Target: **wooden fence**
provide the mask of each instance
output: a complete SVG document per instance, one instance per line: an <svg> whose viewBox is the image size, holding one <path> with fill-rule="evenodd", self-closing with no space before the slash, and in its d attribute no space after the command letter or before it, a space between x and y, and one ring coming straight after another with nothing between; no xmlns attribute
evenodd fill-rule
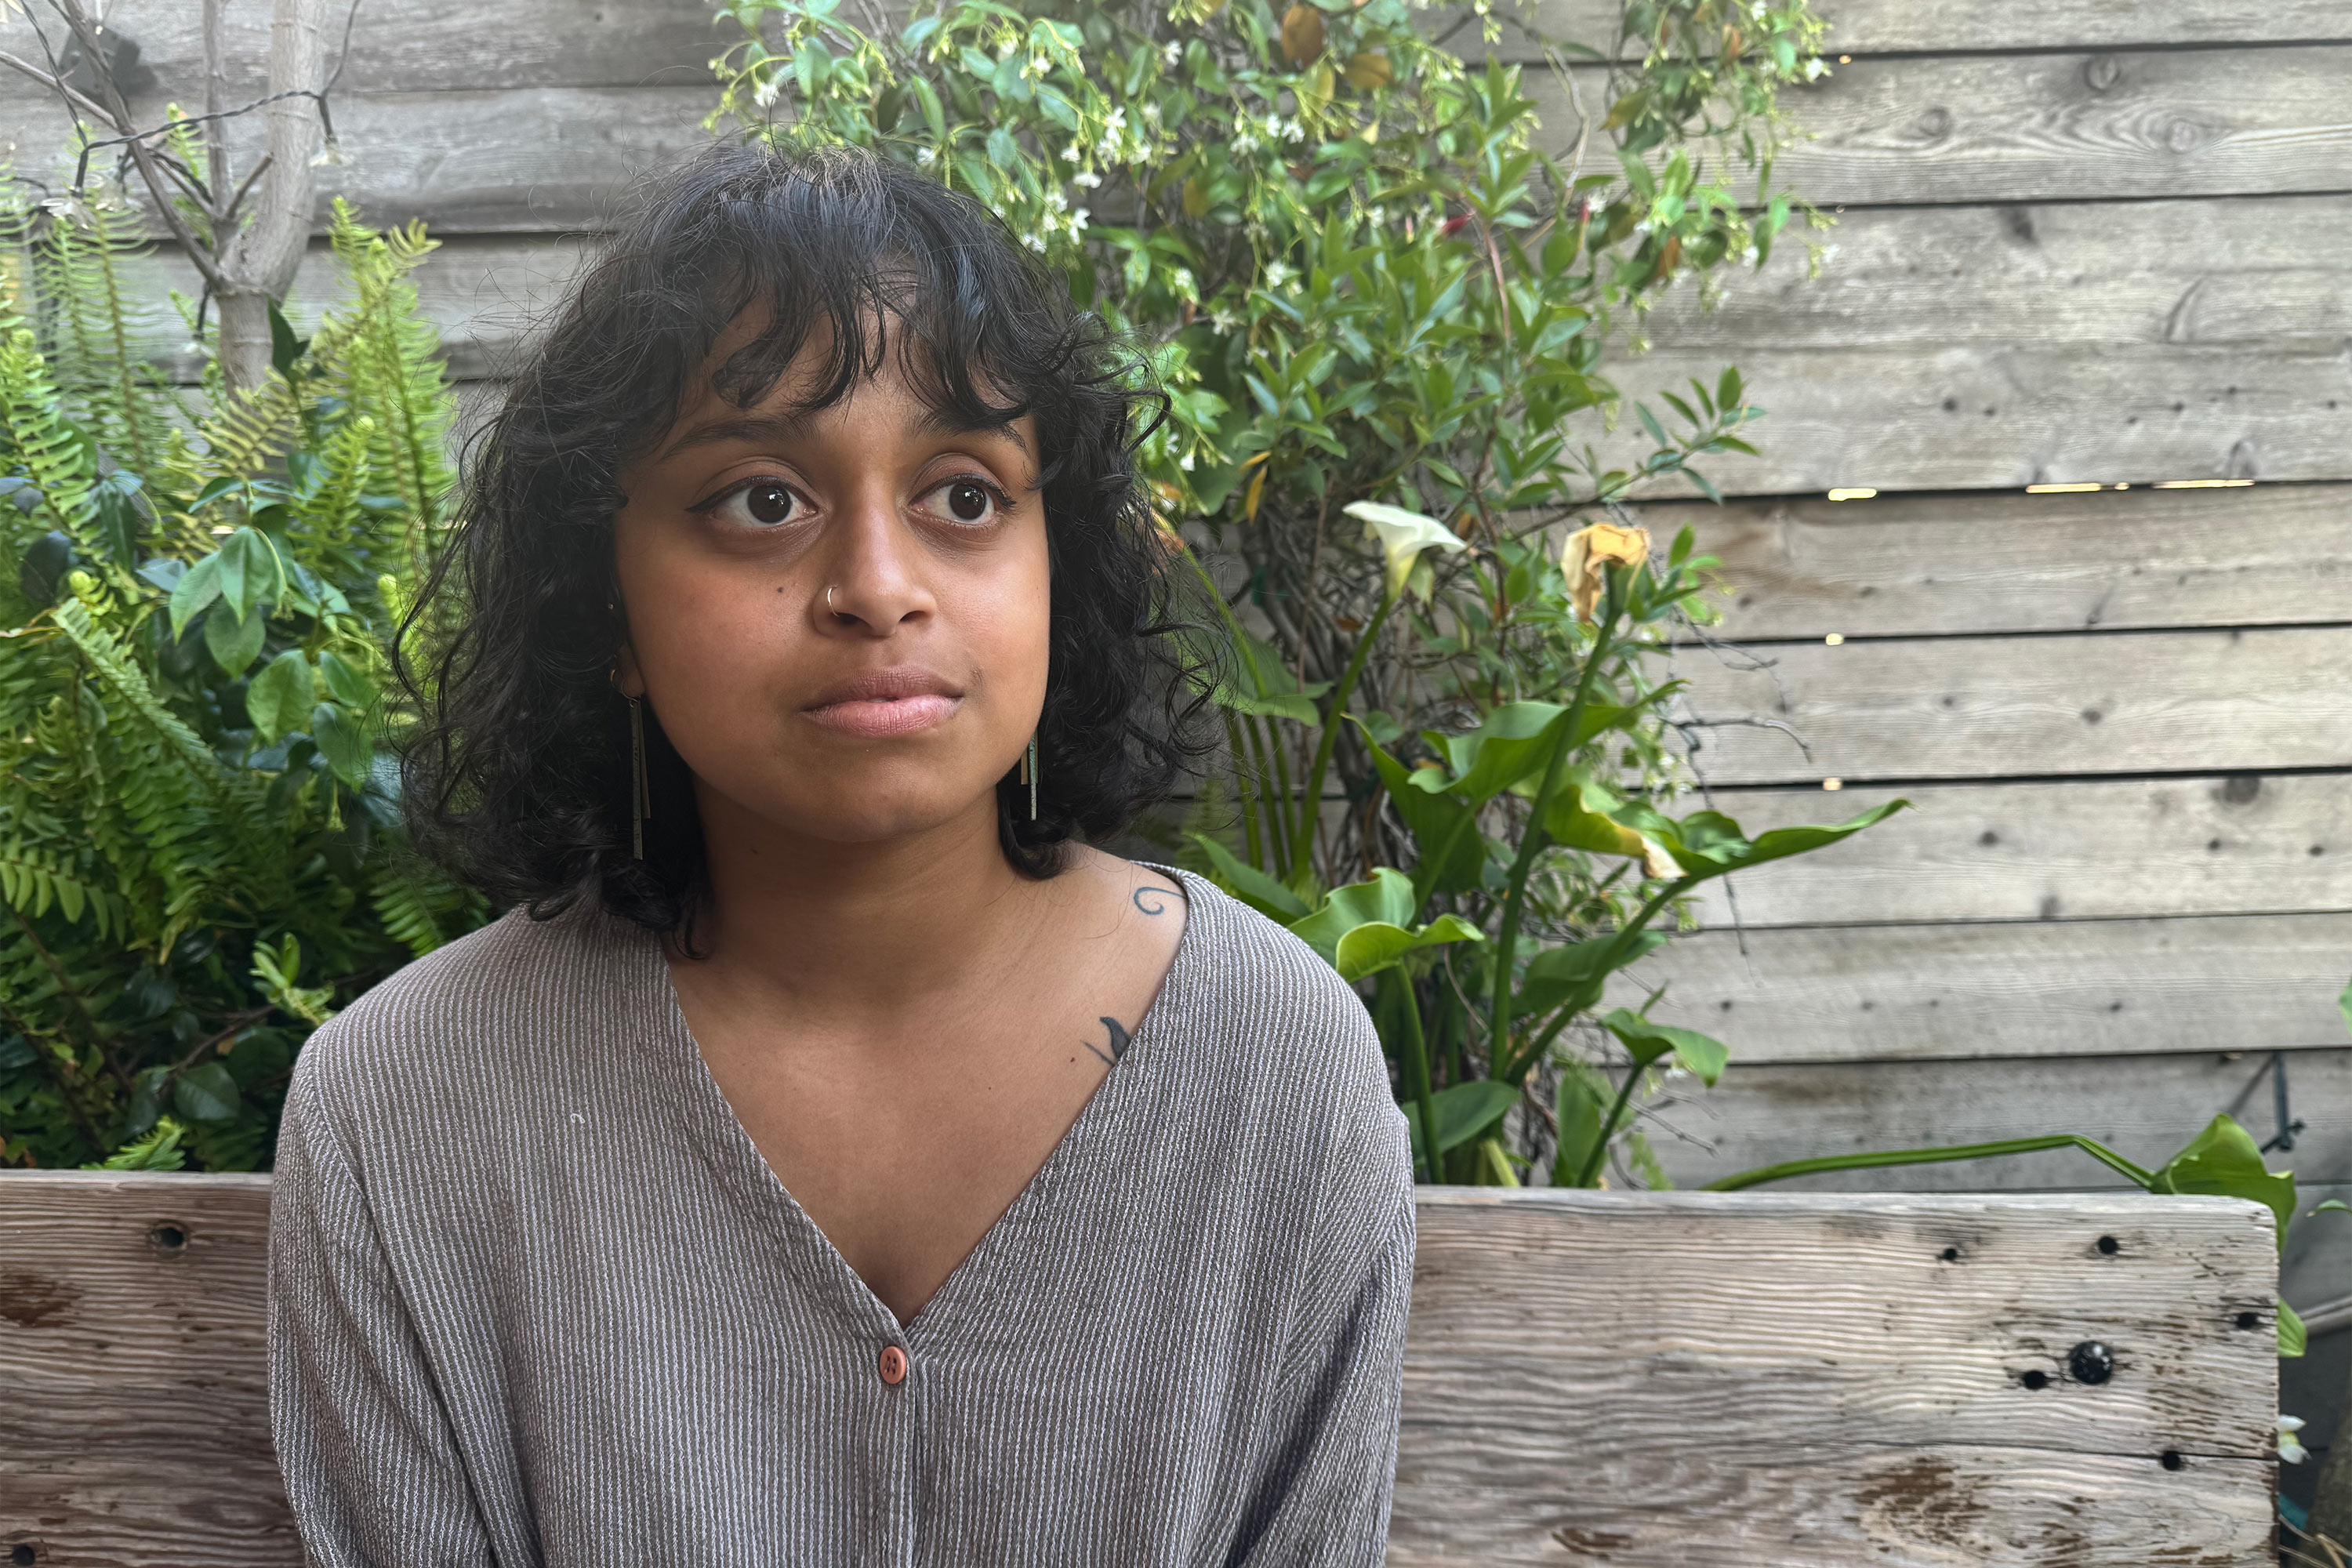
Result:
<svg viewBox="0 0 2352 1568"><path fill-rule="evenodd" d="M1400 1568L1596 1563L1630 1568L1942 1568L1956 1563L2138 1568L2157 1560L2241 1568L2268 1563L2277 1362L2272 1352L2273 1220L2260 1206L2221 1198L1620 1194L1439 1188L1423 1191L1390 1561ZM300 1561L268 1442L263 1331L267 1177L0 1173L0 1551L37 1568L277 1568Z"/></svg>
<svg viewBox="0 0 2352 1568"><path fill-rule="evenodd" d="M1727 1037L1739 1066L1717 1090L1662 1109L1651 1129L1668 1171L1689 1184L1761 1162L1866 1147L2078 1130L2154 1163L2225 1109L2271 1138L2284 1060L2294 1166L2313 1196L2352 1195L2352 1057L2334 1000L2352 964L2352 10L2335 0L2049 0L2030 6L1822 0L1836 69L1790 99L1805 139L1781 166L1830 213L1817 279L1796 237L1709 312L1685 294L1660 306L1628 387L1665 386L1737 362L1766 408L1760 460L1718 468L1728 507L1657 507L1658 526L1690 521L1727 563L1726 633L1748 657L1685 648L1698 768L1721 805L1752 825L1838 816L1899 791L1920 809L1833 850L1745 878L1642 978L1671 986L1659 1015ZM373 0L359 11L335 117L351 163L322 173L379 220L427 219L448 243L425 281L461 376L490 375L634 174L701 141L717 33L703 0L524 0L491 12L457 0ZM116 0L112 22L183 95L198 80L197 8L179 0ZM2101 1167L2048 1157L1859 1176L1843 1185L2020 1189L2101 1184ZM2286 1258L2286 1294L2305 1306L2352 1295L2352 1225L2305 1224ZM0 99L0 144L58 145L64 121L19 83ZM1591 39L1613 31L1607 0L1543 0L1542 27ZM2290 1401L2326 1430L2341 1363L2320 1358ZM232 0L232 59L257 69L268 7ZM1565 94L1538 78L1549 123L1570 134ZM2095 493L2022 494L2051 483L2111 486ZM1878 499L1831 504L1823 492L1850 486Z"/></svg>

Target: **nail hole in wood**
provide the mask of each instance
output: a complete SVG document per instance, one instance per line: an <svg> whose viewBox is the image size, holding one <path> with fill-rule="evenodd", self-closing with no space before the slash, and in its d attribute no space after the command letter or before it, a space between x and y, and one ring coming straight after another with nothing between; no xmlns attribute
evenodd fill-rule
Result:
<svg viewBox="0 0 2352 1568"><path fill-rule="evenodd" d="M2177 1451L2168 1449L2160 1457L2161 1467L2168 1471L2179 1471L2183 1468L2184 1462L2182 1456Z"/></svg>
<svg viewBox="0 0 2352 1568"><path fill-rule="evenodd" d="M2259 1313L2251 1310L2239 1313L2235 1320L2236 1327L2242 1330L2254 1330L2261 1326L2262 1321Z"/></svg>
<svg viewBox="0 0 2352 1568"><path fill-rule="evenodd" d="M2096 1248L2103 1256L2115 1256L2121 1251L2120 1243L2111 1236L2103 1236L2096 1241Z"/></svg>
<svg viewBox="0 0 2352 1568"><path fill-rule="evenodd" d="M2039 1391L2047 1387L2050 1380L2048 1374L2039 1370L2032 1370L2023 1373L2020 1380L2023 1386L2029 1390Z"/></svg>
<svg viewBox="0 0 2352 1568"><path fill-rule="evenodd" d="M19 1568L28 1568L37 1561L35 1548L31 1544L20 1543L12 1548L11 1562Z"/></svg>
<svg viewBox="0 0 2352 1568"><path fill-rule="evenodd" d="M148 1239L158 1251L168 1255L176 1254L184 1247L187 1238L184 1229L178 1226L166 1223L154 1226L148 1234Z"/></svg>
<svg viewBox="0 0 2352 1568"><path fill-rule="evenodd" d="M1940 1254L1941 1260L1948 1263L1958 1262L1961 1256L1959 1248L1956 1247L1947 1247Z"/></svg>

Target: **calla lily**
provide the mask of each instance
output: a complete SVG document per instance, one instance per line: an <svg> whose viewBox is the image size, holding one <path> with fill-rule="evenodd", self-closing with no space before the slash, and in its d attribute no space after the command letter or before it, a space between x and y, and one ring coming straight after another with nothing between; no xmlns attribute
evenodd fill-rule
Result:
<svg viewBox="0 0 2352 1568"><path fill-rule="evenodd" d="M1377 538L1383 550L1386 563L1385 593L1391 599L1400 595L1422 552L1432 548L1458 552L1468 546L1435 518L1385 504L1359 500L1345 507L1346 513L1366 522L1366 538Z"/></svg>
<svg viewBox="0 0 2352 1568"><path fill-rule="evenodd" d="M1630 570L1639 568L1648 558L1651 542L1646 530L1598 522L1570 536L1562 549L1561 566L1579 619L1590 625L1605 590L1607 565L1619 564Z"/></svg>

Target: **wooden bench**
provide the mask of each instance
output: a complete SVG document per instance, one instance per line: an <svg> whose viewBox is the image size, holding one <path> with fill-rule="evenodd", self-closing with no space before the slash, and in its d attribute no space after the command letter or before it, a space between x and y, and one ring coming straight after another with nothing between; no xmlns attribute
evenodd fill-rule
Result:
<svg viewBox="0 0 2352 1568"><path fill-rule="evenodd" d="M1601 1563L1623 1568L1943 1568L1970 1563L2053 1568L2249 1567L2271 1563L2276 1369L2271 1327L2276 1268L2268 1212L2231 1199L2103 1195L1631 1194L1433 1188L1423 1198L1391 1563L1395 1564ZM0 1174L0 1562L49 1568L271 1568L301 1561L269 1451L263 1347L267 1177L32 1173Z"/></svg>

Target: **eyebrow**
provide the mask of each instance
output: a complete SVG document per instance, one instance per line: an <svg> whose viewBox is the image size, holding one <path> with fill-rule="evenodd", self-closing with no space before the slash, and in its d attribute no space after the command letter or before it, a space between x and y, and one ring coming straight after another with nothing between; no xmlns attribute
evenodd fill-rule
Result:
<svg viewBox="0 0 2352 1568"><path fill-rule="evenodd" d="M782 442L803 437L813 421L810 412L789 410L781 412L751 414L708 421L686 432L662 451L656 461L666 461L695 447L734 441ZM950 410L931 409L914 426L918 434L992 434L1009 439L1024 456L1032 456L1027 442L1010 420L974 419Z"/></svg>

